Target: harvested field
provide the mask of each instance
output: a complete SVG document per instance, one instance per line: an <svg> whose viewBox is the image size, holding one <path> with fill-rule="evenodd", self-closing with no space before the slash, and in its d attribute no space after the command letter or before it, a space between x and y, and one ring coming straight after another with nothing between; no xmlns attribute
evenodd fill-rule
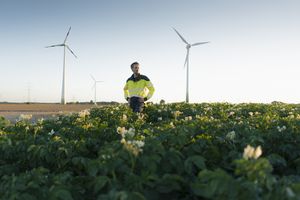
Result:
<svg viewBox="0 0 300 200"><path fill-rule="evenodd" d="M14 122L18 119L21 114L26 115L32 115L32 122L33 122L41 118L45 118L44 119L48 118L53 117L59 114L68 114L81 111L96 106L92 104L69 104L65 105L57 104L53 104L49 103L45 104L19 104L15 103L17 104L0 104L0 116L3 116L7 119L12 122Z"/></svg>

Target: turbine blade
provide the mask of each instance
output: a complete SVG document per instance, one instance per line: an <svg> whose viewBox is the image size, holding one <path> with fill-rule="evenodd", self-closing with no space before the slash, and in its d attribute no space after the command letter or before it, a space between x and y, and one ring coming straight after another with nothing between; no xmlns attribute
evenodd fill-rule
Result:
<svg viewBox="0 0 300 200"><path fill-rule="evenodd" d="M186 58L184 64L184 69L186 67L189 57L189 49L187 49L187 51Z"/></svg>
<svg viewBox="0 0 300 200"><path fill-rule="evenodd" d="M195 46L205 44L210 42L198 42L200 43L195 43L190 46Z"/></svg>
<svg viewBox="0 0 300 200"><path fill-rule="evenodd" d="M66 42L71 29L71 27L70 27L66 35L64 42L65 45Z"/></svg>
<svg viewBox="0 0 300 200"><path fill-rule="evenodd" d="M78 58L70 48L68 45L65 45L68 49L74 56L76 58Z"/></svg>
<svg viewBox="0 0 300 200"><path fill-rule="evenodd" d="M184 39L182 35L180 35L180 33L174 28L173 27L174 30L177 34L182 40L184 43L188 44L188 42Z"/></svg>
<svg viewBox="0 0 300 200"><path fill-rule="evenodd" d="M53 45L47 46L44 48L48 48L60 46L64 46L64 44L56 44L58 45Z"/></svg>
<svg viewBox="0 0 300 200"><path fill-rule="evenodd" d="M104 81L96 81L96 83L99 83Z"/></svg>
<svg viewBox="0 0 300 200"><path fill-rule="evenodd" d="M96 79L91 75L90 75L92 79L96 82Z"/></svg>

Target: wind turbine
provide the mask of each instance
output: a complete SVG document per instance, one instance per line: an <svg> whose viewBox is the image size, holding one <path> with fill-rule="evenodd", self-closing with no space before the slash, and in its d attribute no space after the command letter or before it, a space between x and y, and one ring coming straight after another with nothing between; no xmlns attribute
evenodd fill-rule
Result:
<svg viewBox="0 0 300 200"><path fill-rule="evenodd" d="M94 82L92 89L94 88L94 102L96 106L97 104L97 98L96 100L97 94L97 87L96 86L98 85L96 84L104 81L98 81L91 75L90 75Z"/></svg>
<svg viewBox="0 0 300 200"><path fill-rule="evenodd" d="M63 76L62 87L61 104L66 104L65 91L66 87L65 83L66 77L65 78L66 72L65 74L66 69L65 71L66 61L66 49L67 49L73 54L76 59L77 57L71 49L66 43L68 37L71 29L71 27L70 27L66 35L64 42L62 44L58 44L45 47L45 48L58 47L62 47L60 46L64 47L64 51L63 64Z"/></svg>
<svg viewBox="0 0 300 200"><path fill-rule="evenodd" d="M210 42L200 42L192 44L188 43L178 31L174 28L173 28L174 30L181 39L186 45L187 52L186 57L184 64L184 68L186 65L187 69L187 73L186 71L187 76L186 81L186 103L189 103L189 55L190 49L193 45L194 46L205 44Z"/></svg>

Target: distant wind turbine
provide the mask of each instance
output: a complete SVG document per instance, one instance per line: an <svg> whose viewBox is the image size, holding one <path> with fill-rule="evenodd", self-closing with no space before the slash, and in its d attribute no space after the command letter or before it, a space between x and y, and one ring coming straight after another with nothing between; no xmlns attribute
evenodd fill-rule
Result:
<svg viewBox="0 0 300 200"><path fill-rule="evenodd" d="M186 86L186 102L189 103L189 52L191 47L194 46L205 44L210 42L200 42L192 44L188 43L178 31L174 28L173 28L174 30L181 39L186 45L187 52L186 57L184 64L184 68L185 66L187 67L187 71Z"/></svg>
<svg viewBox="0 0 300 200"><path fill-rule="evenodd" d="M45 48L58 47L62 47L60 46L64 47L64 51L63 64L63 74L62 89L61 104L66 104L66 100L65 91L66 87L65 83L66 77L65 78L66 72L65 74L66 58L66 49L67 49L73 54L76 59L77 57L71 49L66 43L68 37L71 29L71 27L70 27L66 35L64 42L62 44L58 44L45 47Z"/></svg>
<svg viewBox="0 0 300 200"><path fill-rule="evenodd" d="M98 81L91 75L90 75L94 82L92 89L94 89L94 102L96 106L97 104L97 98L96 100L97 96L97 83L104 82L102 81Z"/></svg>

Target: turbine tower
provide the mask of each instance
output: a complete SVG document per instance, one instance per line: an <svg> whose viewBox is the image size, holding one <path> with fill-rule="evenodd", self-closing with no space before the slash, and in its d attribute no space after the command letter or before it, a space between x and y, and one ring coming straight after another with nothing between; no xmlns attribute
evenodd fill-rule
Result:
<svg viewBox="0 0 300 200"><path fill-rule="evenodd" d="M64 42L62 44L58 44L45 47L45 48L58 47L64 47L63 65L63 72L62 89L61 100L61 104L66 104L66 95L65 97L66 86L65 82L66 78L66 72L65 68L66 64L66 49L67 49L73 54L76 59L77 57L71 49L66 43L68 37L71 29L71 27L70 27L66 35Z"/></svg>
<svg viewBox="0 0 300 200"><path fill-rule="evenodd" d="M193 45L194 46L205 44L210 42L200 42L192 44L188 43L178 31L174 28L173 28L174 30L181 39L186 45L187 52L184 64L184 68L186 66L187 71L186 74L187 78L186 76L186 103L189 103L189 55L190 49Z"/></svg>
<svg viewBox="0 0 300 200"><path fill-rule="evenodd" d="M90 75L94 82L92 89L94 88L94 102L96 106L97 104L97 98L96 100L97 96L97 83L104 82L102 81L98 81L91 75Z"/></svg>
<svg viewBox="0 0 300 200"><path fill-rule="evenodd" d="M30 93L31 89L30 86L30 82L28 82L28 83L27 87L28 85L27 92L27 104L30 104Z"/></svg>

